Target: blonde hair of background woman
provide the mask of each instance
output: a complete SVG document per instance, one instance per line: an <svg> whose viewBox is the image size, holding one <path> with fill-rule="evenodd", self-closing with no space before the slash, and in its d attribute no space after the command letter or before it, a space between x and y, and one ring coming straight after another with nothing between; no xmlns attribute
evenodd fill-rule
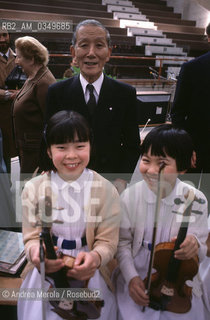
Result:
<svg viewBox="0 0 210 320"><path fill-rule="evenodd" d="M34 59L34 63L40 65L44 65L45 67L48 63L49 59L49 54L47 48L43 45L36 39L34 37L28 36L23 36L25 37L21 37L15 40L15 47L20 51L24 58L29 59L35 58Z"/></svg>

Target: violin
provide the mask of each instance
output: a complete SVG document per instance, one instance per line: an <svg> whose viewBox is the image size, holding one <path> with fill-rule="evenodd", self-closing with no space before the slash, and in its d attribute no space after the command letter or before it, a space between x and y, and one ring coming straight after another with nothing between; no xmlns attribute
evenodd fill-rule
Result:
<svg viewBox="0 0 210 320"><path fill-rule="evenodd" d="M159 243L155 248L154 268L158 271L152 275L152 280L150 290L150 307L156 310L168 311L178 313L185 313L189 311L191 307L192 289L191 287L187 286L185 282L188 280L192 280L198 271L198 256L194 257L188 260L179 260L174 258L174 252L176 249L176 243L168 242L163 243Z"/></svg>
<svg viewBox="0 0 210 320"><path fill-rule="evenodd" d="M49 301L53 308L52 310L64 319L71 320L77 320L96 319L100 317L101 309L104 305L104 301L102 300L88 301L74 301L66 299L62 299L59 301ZM87 288L87 281L81 281L74 279L68 279L66 275L66 267L65 267L55 272L47 275L53 279L56 288L74 288L76 283L76 288ZM55 251L53 241L50 232L50 226L43 226L42 228L41 237L44 242L46 250L46 257L49 259L57 259L58 257ZM73 267L74 259L75 258L64 255L63 257L59 256L59 258L63 258L65 265L69 267ZM46 195L45 203L48 208L46 208L46 212L49 217L50 210L51 212L50 206L52 209L51 198Z"/></svg>
<svg viewBox="0 0 210 320"><path fill-rule="evenodd" d="M156 310L168 311L178 313L185 313L189 311L191 307L192 289L186 285L186 280L192 280L198 271L198 257L196 256L188 260L179 260L174 257L174 252L179 249L180 245L184 240L186 236L192 207L195 196L193 190L190 190L188 194L182 221L177 238L175 242L168 242L160 243L154 247L155 239L154 233L156 233L156 226L154 227L153 234L153 242L152 240L153 252L151 251L150 264L147 277L144 281L147 291L146 291L150 298L149 308L150 307ZM159 202L161 197L160 198L160 191L157 196L157 201L156 206L160 206ZM156 269L156 273L152 274L152 268ZM161 173L162 168L158 173Z"/></svg>
<svg viewBox="0 0 210 320"><path fill-rule="evenodd" d="M187 222L182 221L176 241L177 242L168 242L160 243L155 246L154 268L158 271L152 276L152 280L150 290L150 307L159 310L163 310L179 313L185 313L189 311L191 307L192 289L186 285L186 280L192 280L198 271L198 257L196 256L188 260L179 260L174 257L174 252L179 249L180 245L185 239L189 222L189 218ZM188 196L188 200L192 202L188 205L183 214L183 217L190 217L194 196L194 192L191 190Z"/></svg>

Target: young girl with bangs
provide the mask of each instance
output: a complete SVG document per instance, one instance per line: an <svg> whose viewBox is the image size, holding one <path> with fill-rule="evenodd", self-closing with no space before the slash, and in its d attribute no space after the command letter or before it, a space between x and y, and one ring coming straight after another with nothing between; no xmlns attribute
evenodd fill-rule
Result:
<svg viewBox="0 0 210 320"><path fill-rule="evenodd" d="M165 124L154 128L148 134L141 145L141 157L139 169L144 179L125 190L121 197L122 213L122 217L119 242L117 256L120 272L117 278L117 300L119 311L119 320L125 320L129 319L136 320L168 320L173 319L190 320L205 320L203 304L198 292L193 288L191 306L190 310L184 313L172 312L164 310L164 306L160 303L155 311L151 298L147 294L144 280L147 276L150 258L154 225L156 225L156 238L155 245L164 242L168 242L175 241L179 231L184 211L185 196L191 191L201 202L193 201L191 214L186 236L179 249L174 252L174 257L179 260L187 260L198 256L199 263L204 259L206 252L206 247L205 242L207 238L207 201L204 195L190 185L178 179L178 175L184 173L190 167L193 154L193 145L190 137L184 130L178 129L169 124ZM160 207L157 219L155 217L156 205L159 181L159 175L160 167L164 168L161 175L161 187ZM156 272L153 268L152 273Z"/></svg>
<svg viewBox="0 0 210 320"><path fill-rule="evenodd" d="M116 189L111 183L95 172L87 168L90 156L91 146L91 133L85 119L77 113L72 111L60 111L51 118L46 126L45 137L47 147L48 161L46 165L47 173L36 177L26 183L22 195L23 217L23 235L25 247L25 251L31 267L23 282L22 289L31 288L41 288L39 245L39 236L44 220L50 221L51 227L51 232L54 243L64 255L76 257L72 270L67 267L66 276L69 280L73 278L82 281L88 281L88 288L99 289L105 303L101 310L101 315L99 319L116 319L116 309L115 298L110 289L113 288L107 263L112 260L117 248L119 233L119 197ZM42 301L18 300L18 320L41 319ZM63 259L52 260L45 258L45 271L49 280L50 274L62 269L65 265ZM50 219L42 211L44 198L50 194L52 204L52 211ZM46 302L46 319L55 320L63 319L60 315L52 311L51 303ZM51 281L45 280L45 288L49 289Z"/></svg>

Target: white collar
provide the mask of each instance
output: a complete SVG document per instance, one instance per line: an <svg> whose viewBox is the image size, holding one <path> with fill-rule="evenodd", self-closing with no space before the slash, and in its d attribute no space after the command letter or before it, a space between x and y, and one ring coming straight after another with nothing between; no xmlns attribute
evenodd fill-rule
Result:
<svg viewBox="0 0 210 320"><path fill-rule="evenodd" d="M72 187L74 191L74 192L79 193L85 186L88 182L92 176L92 171L86 168L85 168L81 175L76 180L72 181L66 181L61 178L57 172L51 172L51 177L52 183L55 183L57 188L57 189L62 190L66 188Z"/></svg>
<svg viewBox="0 0 210 320"><path fill-rule="evenodd" d="M9 48L8 50L4 55L1 51L0 54L2 56L6 55L8 59L9 57Z"/></svg>
<svg viewBox="0 0 210 320"><path fill-rule="evenodd" d="M174 199L177 198L177 192L179 189L178 187L181 182L177 177L175 185L173 189L170 194L166 197L161 199L162 202L168 205L173 205L174 203ZM144 193L143 191L144 198L147 203L155 203L157 198L156 194L148 188L147 184L144 180L143 182L143 187Z"/></svg>
<svg viewBox="0 0 210 320"><path fill-rule="evenodd" d="M103 71L102 73L98 79L94 82L91 84L93 85L96 92L98 96L99 96L102 84L104 79L104 76ZM86 79L85 79L81 73L80 74L80 79L81 85L85 96L86 92L86 87L88 83Z"/></svg>

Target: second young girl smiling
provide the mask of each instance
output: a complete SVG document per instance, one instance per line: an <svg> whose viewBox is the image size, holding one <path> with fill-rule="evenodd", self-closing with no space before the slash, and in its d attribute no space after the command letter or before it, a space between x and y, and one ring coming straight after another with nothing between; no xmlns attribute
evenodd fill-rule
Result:
<svg viewBox="0 0 210 320"><path fill-rule="evenodd" d="M178 129L168 124L166 124L155 128L148 133L141 146L142 157L140 163L140 169L143 179L124 191L121 197L122 216L117 256L121 273L117 273L117 281L116 286L119 315L119 320L127 320L132 314L132 320L145 320L149 319L158 320L172 320L179 319L186 320L191 319L195 320L200 319L204 320L204 307L201 299L193 291L191 305L191 309L185 313L177 313L168 311L162 300L153 310L153 298L145 292L145 284L144 280L147 275L150 258L150 252L153 239L153 227L156 226L156 240L154 244L166 242L173 242L177 236L181 226L181 222L177 217L182 218L184 211L181 210L181 206L176 204L175 199L180 199L183 204L186 200L185 196L191 190L198 198L202 199L204 204L193 202L192 219L189 224L185 238L178 249L174 251L174 257L178 260L188 260L198 255L201 262L204 257L206 252L205 242L207 237L207 205L205 196L199 191L178 179L178 174L182 173L190 167L193 154L193 145L190 136L183 130ZM156 210L158 179L158 175L162 162L165 166L161 176L161 184L163 191L157 219L155 214ZM142 306L147 307L143 313ZM166 266L166 270L170 271L169 266ZM202 214L194 214L199 211ZM159 273L165 273L161 269Z"/></svg>
<svg viewBox="0 0 210 320"><path fill-rule="evenodd" d="M143 154L140 164L140 171L143 177L143 178L151 190L155 193L157 193L158 174L160 166L160 164L164 163L164 182L168 187L169 188L164 188L164 195L165 197L168 192L170 193L172 187L173 188L174 187L178 174L184 173L184 171L180 172L177 172L177 169L176 160L167 155L165 157L161 156L152 155L151 152L151 147L148 152L149 153Z"/></svg>
<svg viewBox="0 0 210 320"><path fill-rule="evenodd" d="M192 154L193 147L192 142L189 136L184 134L177 134L176 130L171 129L171 127L166 125L166 130L162 130L162 127L156 128L156 130L151 131L147 138L144 142L141 147L141 151L142 157L140 164L140 171L145 181L150 189L155 193L157 193L157 182L159 169L161 164L164 163L164 173L163 178L164 184L163 197L167 196L171 192L175 185L177 178L179 174L184 174L187 168L190 168L191 164ZM182 148L178 147L181 145L185 146ZM165 145L163 146L163 141L165 141ZM175 143L171 143L172 140Z"/></svg>

